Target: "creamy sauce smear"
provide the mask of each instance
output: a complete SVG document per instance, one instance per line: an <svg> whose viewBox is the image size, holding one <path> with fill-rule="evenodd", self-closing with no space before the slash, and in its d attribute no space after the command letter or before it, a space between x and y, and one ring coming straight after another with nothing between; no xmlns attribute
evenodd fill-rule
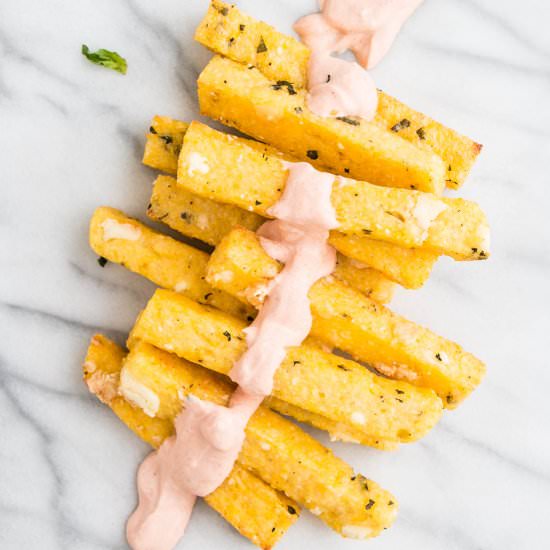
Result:
<svg viewBox="0 0 550 550"><path fill-rule="evenodd" d="M294 28L311 52L308 68L308 107L318 116L357 116L370 120L375 116L378 102L377 90L373 80L365 69L372 69L386 54L403 24L423 0L319 0L321 12L303 17L295 23ZM332 56L350 49L359 63L346 61Z"/></svg>
<svg viewBox="0 0 550 550"><path fill-rule="evenodd" d="M309 333L312 321L308 296L309 289L319 279L333 272L336 261L336 251L327 244L329 230L339 226L330 199L334 176L316 171L308 163L284 163L289 172L283 196L268 212L277 219L264 223L258 231L262 246L270 256L284 263L283 269L272 281L266 300L254 322L245 330L248 348L232 369L230 376L239 385L226 407L202 401L191 395L186 400L184 409L175 420L176 435L165 441L158 451L151 453L140 467L137 475L139 504L127 524L127 540L134 550L171 550L184 533L197 496L206 496L219 487L230 473L244 442L246 425L265 397L272 392L274 374L286 355L287 347L300 345Z"/></svg>

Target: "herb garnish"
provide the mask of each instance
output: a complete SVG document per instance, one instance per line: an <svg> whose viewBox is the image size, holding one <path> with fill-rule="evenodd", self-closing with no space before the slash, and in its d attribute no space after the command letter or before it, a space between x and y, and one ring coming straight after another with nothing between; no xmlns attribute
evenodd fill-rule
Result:
<svg viewBox="0 0 550 550"><path fill-rule="evenodd" d="M150 126L149 131L149 132L153 134L157 134L157 132L153 126Z"/></svg>
<svg viewBox="0 0 550 550"><path fill-rule="evenodd" d="M294 108L294 109L297 114L301 114L303 111L302 107L298 107L300 106Z"/></svg>
<svg viewBox="0 0 550 550"><path fill-rule="evenodd" d="M257 53L262 53L267 52L268 49L265 43L263 36L261 36L260 39L260 41L257 47Z"/></svg>
<svg viewBox="0 0 550 550"><path fill-rule="evenodd" d="M187 223L191 223L191 219L192 215L187 212L182 212L180 215L181 219L185 220Z"/></svg>
<svg viewBox="0 0 550 550"><path fill-rule="evenodd" d="M435 354L436 359L441 362L442 361L442 357L440 353L439 352Z"/></svg>
<svg viewBox="0 0 550 550"><path fill-rule="evenodd" d="M262 203L261 201L255 200L255 205L261 205Z"/></svg>
<svg viewBox="0 0 550 550"><path fill-rule="evenodd" d="M401 121L396 124L392 127L391 126L391 131L395 132L399 132L401 130L405 128L409 128L411 123L408 119L402 119Z"/></svg>
<svg viewBox="0 0 550 550"><path fill-rule="evenodd" d="M108 261L104 256L103 258L102 256L97 259L98 264L103 268L108 262Z"/></svg>
<svg viewBox="0 0 550 550"><path fill-rule="evenodd" d="M209 297L213 295L213 293L211 292L204 294L204 299L206 302L209 298Z"/></svg>
<svg viewBox="0 0 550 550"><path fill-rule="evenodd" d="M418 135L419 139L424 140L426 139L425 131L424 128L421 127L416 130L416 134Z"/></svg>
<svg viewBox="0 0 550 550"><path fill-rule="evenodd" d="M342 117L335 117L338 118L336 119L341 121L354 126L358 126L360 125L360 121L344 116L340 116Z"/></svg>
<svg viewBox="0 0 550 550"><path fill-rule="evenodd" d="M160 135L159 137L167 144L171 144L173 141L173 137L168 135Z"/></svg>
<svg viewBox="0 0 550 550"><path fill-rule="evenodd" d="M288 81L284 80L279 80L275 83L277 84L272 85L272 88L277 91L281 89L282 87L286 87L289 95L296 95L297 93L292 83Z"/></svg>
<svg viewBox="0 0 550 550"><path fill-rule="evenodd" d="M87 45L83 44L81 48L81 53L92 63L106 67L116 71L122 74L126 74L127 70L127 61L117 53L104 49L100 49L95 52L90 51Z"/></svg>
<svg viewBox="0 0 550 550"><path fill-rule="evenodd" d="M368 235L372 234L372 230L368 229L362 229L363 233L364 233Z"/></svg>
<svg viewBox="0 0 550 550"><path fill-rule="evenodd" d="M287 507L288 513L292 515L296 515L296 513L297 513L295 508L289 505Z"/></svg>
<svg viewBox="0 0 550 550"><path fill-rule="evenodd" d="M240 24L239 27L239 29L241 32L245 30L246 26L244 24Z"/></svg>
<svg viewBox="0 0 550 550"><path fill-rule="evenodd" d="M224 16L227 16L229 12L229 9L227 7L223 7L220 9L218 9L219 13Z"/></svg>
<svg viewBox="0 0 550 550"><path fill-rule="evenodd" d="M224 331L223 335L227 338L228 341L231 341L232 337L231 339L231 334L228 330Z"/></svg>
<svg viewBox="0 0 550 550"><path fill-rule="evenodd" d="M318 156L318 151L314 150L308 150L306 154L308 155L306 156L312 160L317 160L319 155Z"/></svg>
<svg viewBox="0 0 550 550"><path fill-rule="evenodd" d="M371 509L374 506L375 502L373 499L369 499L369 501L365 507L365 508L367 511Z"/></svg>
<svg viewBox="0 0 550 550"><path fill-rule="evenodd" d="M347 372L348 372L351 370L349 369L342 364L338 364L337 366L338 368Z"/></svg>

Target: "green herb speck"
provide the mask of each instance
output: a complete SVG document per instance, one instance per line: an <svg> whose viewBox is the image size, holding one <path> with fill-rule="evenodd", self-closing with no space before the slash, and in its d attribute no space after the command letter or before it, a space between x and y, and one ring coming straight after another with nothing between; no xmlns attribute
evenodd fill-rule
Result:
<svg viewBox="0 0 550 550"><path fill-rule="evenodd" d="M263 36L261 36L260 39L260 41L257 47L257 53L262 53L267 52L268 49L265 43Z"/></svg>
<svg viewBox="0 0 550 550"><path fill-rule="evenodd" d="M90 62L116 71L122 74L126 74L127 70L127 61L117 53L104 49L100 49L95 52L90 51L87 45L83 44L81 48L81 52Z"/></svg>

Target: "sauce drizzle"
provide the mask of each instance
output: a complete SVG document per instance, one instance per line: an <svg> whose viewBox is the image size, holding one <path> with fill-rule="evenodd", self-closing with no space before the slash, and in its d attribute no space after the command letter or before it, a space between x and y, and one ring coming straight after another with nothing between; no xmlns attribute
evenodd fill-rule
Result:
<svg viewBox="0 0 550 550"><path fill-rule="evenodd" d="M370 121L375 116L378 102L376 87L371 77L363 68L370 69L377 65L386 54L403 24L423 0L319 0L321 12L303 17L295 23L294 28L304 43L311 51L308 67L308 107L318 116L358 116ZM350 49L354 54L358 62L351 62L332 56Z"/></svg>
<svg viewBox="0 0 550 550"><path fill-rule="evenodd" d="M138 472L139 505L127 523L127 539L134 550L171 550L184 533L197 496L206 496L219 487L232 470L244 441L246 425L265 397L271 393L275 371L284 359L288 347L300 345L310 331L312 320L308 295L310 287L319 279L330 274L335 269L336 251L327 244L329 230L338 226L335 213L330 200L334 176L317 171L307 163L284 163L289 172L282 198L267 212L276 218L263 224L258 231L261 244L270 256L285 264L281 272L272 280L266 300L254 322L245 330L248 348L230 372L231 378L239 384L226 407L203 401L189 394L184 408L175 421L176 435L165 441L158 451L151 453L141 465Z"/></svg>

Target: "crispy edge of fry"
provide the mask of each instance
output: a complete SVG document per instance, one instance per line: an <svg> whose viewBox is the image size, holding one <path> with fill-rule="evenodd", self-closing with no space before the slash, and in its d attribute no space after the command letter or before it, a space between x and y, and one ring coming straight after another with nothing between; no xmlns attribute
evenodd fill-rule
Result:
<svg viewBox="0 0 550 550"><path fill-rule="evenodd" d="M445 187L446 168L441 158L431 151L421 149L376 125L362 125L360 129L334 118L319 117L310 111L306 104L307 90L297 90L291 95L287 93L287 88L267 79L259 70L234 62L229 59L215 56L203 70L198 80L199 107L202 114L217 120L259 140L268 142L293 158L314 164L317 168L344 176L348 175L382 186L416 189L440 195Z"/></svg>
<svg viewBox="0 0 550 550"><path fill-rule="evenodd" d="M351 361L304 344L290 349L275 375L272 396L289 404L281 412L285 414L293 414L319 428L344 425L348 427L346 431L354 440L381 448L394 448L396 443L412 441L420 438L436 424L442 414L442 402L431 389L413 387L406 382L388 380ZM226 376L246 348L244 329L247 325L236 318L167 291L157 290L137 320L129 339L129 349L141 340ZM332 428L334 437L341 435ZM304 410L309 411L307 418L303 414ZM270 402L275 409L278 402Z"/></svg>
<svg viewBox="0 0 550 550"><path fill-rule="evenodd" d="M448 408L456 407L480 383L485 371L485 366L481 361L455 343L435 334L428 329L406 319L330 277L326 277L313 285L309 294L313 318L312 335L334 347L347 352L360 361L366 361L389 377L407 380L416 386L432 388L444 401ZM261 304L270 281L280 270L280 265L267 255L255 234L244 229L236 229L223 240L211 257L208 268L207 277L211 284L257 307ZM222 272L227 273L222 279L217 275Z"/></svg>
<svg viewBox="0 0 550 550"><path fill-rule="evenodd" d="M373 482L362 478L362 482L357 483L357 477L349 466L297 426L262 405L251 418L246 429L246 439L239 457L238 462L278 489L310 509L318 512L319 518L337 531L345 535L353 528L362 530L364 537L375 536L392 522L396 512L392 496ZM158 410L172 420L181 408L181 396L197 392L197 396L224 405L230 397L232 386L213 373L143 342L138 342L131 350L124 364L121 379L124 383L125 371L129 371L134 389L136 382L156 394L161 405Z"/></svg>
<svg viewBox="0 0 550 550"><path fill-rule="evenodd" d="M334 176L331 199L339 224L338 232L358 235L408 248L420 248L464 260L485 259L489 256L489 228L484 214L476 203L458 198L439 198L431 194L412 190L378 186L345 178ZM201 196L243 208L268 217L268 210L282 197L288 176L288 170L278 152L270 147L250 147L250 140L229 135L194 120L187 130L178 161L178 185Z"/></svg>
<svg viewBox="0 0 550 550"><path fill-rule="evenodd" d="M228 294L211 287L205 280L206 270L209 258L207 253L155 231L118 210L108 207L98 207L90 220L89 239L90 245L94 252L112 262L120 264L128 269L145 277L161 287L180 292L201 303L212 305L244 319L255 315L253 308L243 307L243 303ZM133 240L118 238L105 239L103 224L108 220L113 220L118 224L128 225L136 229L137 239Z"/></svg>
<svg viewBox="0 0 550 550"><path fill-rule="evenodd" d="M177 184L174 178L167 176L158 176L154 182L152 196L146 213L151 220L163 223L182 234L188 237L196 238L215 247L223 236L236 226L241 226L254 231L266 220L261 216L232 205L220 203L198 195Z"/></svg>
<svg viewBox="0 0 550 550"><path fill-rule="evenodd" d="M355 235L346 235L336 232L332 232L329 238L329 244L336 248L341 255L367 265L381 272L391 280L409 289L418 289L428 280L434 265L440 255L431 251L419 249L403 248L390 243L368 239Z"/></svg>
<svg viewBox="0 0 550 550"><path fill-rule="evenodd" d="M217 0L213 0L204 18L197 28L195 35L197 41L214 52L246 65L254 65L271 80L291 82L295 88L304 88L306 85L309 50L294 38L279 32L269 25L245 14L233 5L229 5ZM421 148L430 149L443 159L447 168L446 183L449 188L458 189L464 182L482 148L480 144L421 113L414 110L386 93L379 90L377 114L373 122L389 131L396 132L402 138ZM261 38L267 46L265 51L260 52L256 50ZM360 121L349 118L347 124L355 124ZM227 15L223 15L222 9L227 7Z"/></svg>
<svg viewBox="0 0 550 550"><path fill-rule="evenodd" d="M177 159L188 123L163 116L156 115L153 119L150 126L149 131L146 135L146 142L142 162L148 166L169 173L175 173L177 169Z"/></svg>
<svg viewBox="0 0 550 550"><path fill-rule="evenodd" d="M267 550L275 545L299 516L300 509L293 501L241 466L236 465L230 475L218 489L206 497L207 503L244 536L258 546ZM92 338L83 368L84 379L92 393L111 408L123 423L142 439L155 448L159 447L162 441L173 434L173 419L151 418L140 409L130 404L122 397L118 395L118 382L123 361L126 355L123 349L102 335L98 334ZM289 511L289 506L295 511L292 515Z"/></svg>

